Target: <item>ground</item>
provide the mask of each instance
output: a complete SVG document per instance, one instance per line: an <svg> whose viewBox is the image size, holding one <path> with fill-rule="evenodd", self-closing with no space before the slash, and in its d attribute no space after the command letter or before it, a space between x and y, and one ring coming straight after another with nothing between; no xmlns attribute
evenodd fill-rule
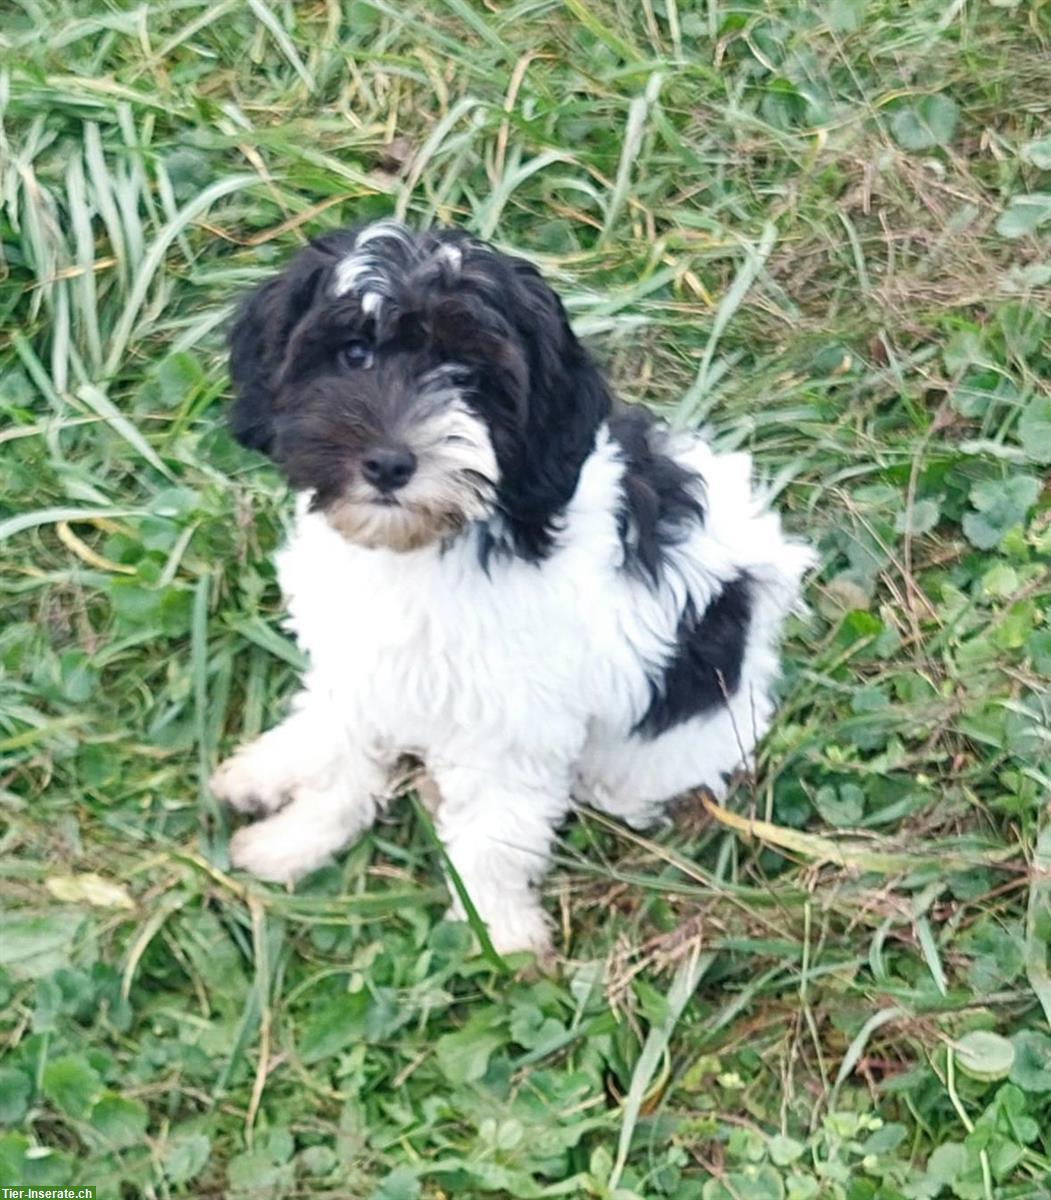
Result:
<svg viewBox="0 0 1051 1200"><path fill-rule="evenodd" d="M0 21L0 606L0 965L0 1182L86 1183L101 1197L333 1197L341 1200L577 1196L682 1200L910 1200L1048 1197L1051 1160L1051 919L1049 526L1051 201L1051 7L1034 0L738 0L407 0L15 1ZM540 262L625 396L754 454L792 528L816 541L823 561L786 646L784 706L754 779L743 779L722 811L686 804L670 829L645 838L585 813L566 830L547 892L562 962L550 978L470 952L470 930L441 921L447 899L425 809L406 800L364 843L291 894L230 873L225 853L229 824L203 785L217 757L279 716L300 662L283 632L270 557L289 512L275 474L225 434L223 332L231 299L310 235L348 221L389 213L461 223Z"/></svg>

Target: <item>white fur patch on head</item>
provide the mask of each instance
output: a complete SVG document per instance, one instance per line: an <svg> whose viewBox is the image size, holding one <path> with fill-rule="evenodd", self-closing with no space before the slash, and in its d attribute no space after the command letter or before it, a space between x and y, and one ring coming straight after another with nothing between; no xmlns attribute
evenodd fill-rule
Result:
<svg viewBox="0 0 1051 1200"><path fill-rule="evenodd" d="M378 241L392 241L404 248L413 247L413 234L398 221L378 221L360 232L354 240L354 249L336 267L333 291L338 297L353 292L366 296L371 305L370 316L376 316L385 291L386 274L384 270L383 255L377 246L372 252L367 247Z"/></svg>
<svg viewBox="0 0 1051 1200"><path fill-rule="evenodd" d="M453 271L458 272L462 269L463 255L462 251L458 246L448 243L440 246L435 256L445 262Z"/></svg>
<svg viewBox="0 0 1051 1200"><path fill-rule="evenodd" d="M386 279L378 260L371 255L354 252L335 267L333 293L337 298L354 292L363 298L368 297L372 301L373 311L370 315L376 316L386 287Z"/></svg>
<svg viewBox="0 0 1051 1200"><path fill-rule="evenodd" d="M355 240L355 246L358 250L373 241L381 239L389 239L399 242L405 246L411 246L414 241L414 235L403 223L391 219L377 221L367 227L358 234Z"/></svg>
<svg viewBox="0 0 1051 1200"><path fill-rule="evenodd" d="M398 265L408 276L436 261L447 271L458 277L462 269L464 256L462 248L456 244L428 239L418 241L407 227L394 220L382 220L370 225L357 235L353 249L335 268L333 292L338 297L354 291L360 297L362 309L367 316L378 318L384 301L391 292L390 263L386 261L380 242L393 242L408 260Z"/></svg>
<svg viewBox="0 0 1051 1200"><path fill-rule="evenodd" d="M378 247L373 252L366 249L374 242L389 240L407 248L413 246L413 234L403 225L393 220L377 221L363 230L355 238L354 249L335 267L333 292L337 296L342 296L354 290L369 300L372 309L366 308L369 315L376 315L384 293L386 276L383 267L383 257Z"/></svg>
<svg viewBox="0 0 1051 1200"><path fill-rule="evenodd" d="M342 296L354 290L360 290L360 286L364 280L378 278L378 265L373 256L362 254L355 251L342 260L335 268L333 290L335 296Z"/></svg>

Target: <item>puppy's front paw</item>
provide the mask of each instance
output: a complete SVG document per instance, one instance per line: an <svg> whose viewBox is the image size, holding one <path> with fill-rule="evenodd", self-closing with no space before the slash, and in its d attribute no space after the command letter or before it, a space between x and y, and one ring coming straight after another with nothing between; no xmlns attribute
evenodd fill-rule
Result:
<svg viewBox="0 0 1051 1200"><path fill-rule="evenodd" d="M325 863L329 857L326 846L305 836L307 831L295 828L279 816L243 827L232 836L229 843L229 856L232 865L269 882L289 884L296 881Z"/></svg>
<svg viewBox="0 0 1051 1200"><path fill-rule="evenodd" d="M556 957L548 922L539 906L524 903L520 908L505 907L499 914L490 913L486 922L490 940L495 950L501 955L529 952L535 956L537 967L547 974L555 969ZM448 916L451 920L466 920L466 916L458 900L450 909Z"/></svg>
<svg viewBox="0 0 1051 1200"><path fill-rule="evenodd" d="M543 913L539 909L517 914L512 918L490 923L489 928L490 938L495 949L502 955L524 952L533 952L538 967L547 973L553 970L556 957L549 927Z"/></svg>
<svg viewBox="0 0 1051 1200"><path fill-rule="evenodd" d="M255 815L262 815L275 812L287 801L288 795L272 772L266 772L253 753L253 747L249 745L221 763L209 780L209 788L215 797L240 812Z"/></svg>

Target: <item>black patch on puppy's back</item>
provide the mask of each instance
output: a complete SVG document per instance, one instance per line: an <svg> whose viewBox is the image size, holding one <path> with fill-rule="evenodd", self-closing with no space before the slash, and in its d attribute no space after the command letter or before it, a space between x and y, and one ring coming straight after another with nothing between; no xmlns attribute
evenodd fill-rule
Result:
<svg viewBox="0 0 1051 1200"><path fill-rule="evenodd" d="M668 565L668 552L704 522L704 479L664 450L665 432L645 409L619 406L609 420L610 433L619 446L625 466L618 523L626 570L653 587L659 584ZM650 739L693 717L722 705L738 689L752 610L751 579L744 573L727 582L702 614L690 600L679 618L674 653L660 674L651 680L651 702L632 732Z"/></svg>
<svg viewBox="0 0 1051 1200"><path fill-rule="evenodd" d="M651 414L641 408L619 405L609 419L610 434L619 445L625 465L621 506L617 515L625 569L653 584L659 581L666 550L682 541L692 526L703 522L704 512L700 498L703 482L698 475L663 451L660 444L664 434Z"/></svg>
<svg viewBox="0 0 1051 1200"><path fill-rule="evenodd" d="M689 601L680 619L676 635L676 649L660 677L651 681L651 701L647 710L631 732L651 739L686 720L722 705L739 687L743 660L752 612L751 580L746 572L727 583L701 615Z"/></svg>

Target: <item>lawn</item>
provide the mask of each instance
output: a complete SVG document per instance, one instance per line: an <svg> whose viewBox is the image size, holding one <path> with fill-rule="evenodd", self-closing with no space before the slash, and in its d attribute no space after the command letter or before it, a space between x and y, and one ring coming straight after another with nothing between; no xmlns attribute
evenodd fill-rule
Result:
<svg viewBox="0 0 1051 1200"><path fill-rule="evenodd" d="M1051 1196L1051 579L1051 135L1051 7L1036 0L300 0L7 0L0 34L0 1183L91 1184L99 1197L378 1200L595 1197L611 1200L1017 1200ZM290 894L229 872L226 819L204 785L218 757L280 716L301 661L284 632L270 557L290 516L288 498L271 468L228 438L223 340L231 300L314 233L391 212L415 222L457 222L540 263L625 396L753 454L793 529L815 541L823 559L785 648L784 708L758 764L719 811L686 802L671 827L645 838L587 812L566 828L547 890L561 964L550 978L471 953L470 931L441 920L447 900L425 815L407 799L362 843Z"/></svg>

